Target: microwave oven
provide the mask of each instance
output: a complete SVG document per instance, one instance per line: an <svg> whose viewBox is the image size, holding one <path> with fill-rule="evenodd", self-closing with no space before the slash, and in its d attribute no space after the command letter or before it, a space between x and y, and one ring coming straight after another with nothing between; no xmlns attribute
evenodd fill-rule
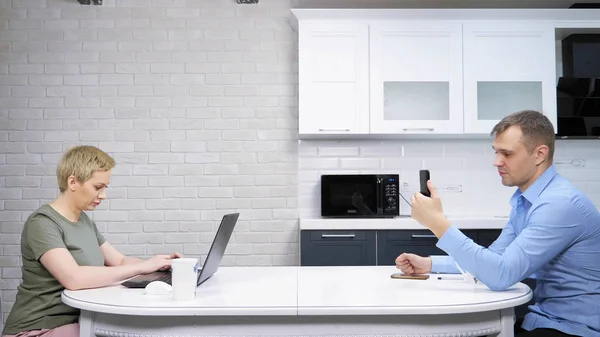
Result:
<svg viewBox="0 0 600 337"><path fill-rule="evenodd" d="M332 175L321 175L321 216L326 217L349 217L364 218L387 217L394 217L399 215L399 174L334 174Z"/></svg>

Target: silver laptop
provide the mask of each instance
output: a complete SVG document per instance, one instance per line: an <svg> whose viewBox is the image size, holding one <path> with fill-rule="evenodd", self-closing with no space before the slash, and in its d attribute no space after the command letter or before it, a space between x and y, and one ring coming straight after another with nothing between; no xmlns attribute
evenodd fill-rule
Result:
<svg viewBox="0 0 600 337"><path fill-rule="evenodd" d="M224 214L203 266L199 269L197 280L197 285L199 285L208 279L217 271L229 241L236 224L239 217L239 213ZM145 288L150 282L157 281L162 281L171 284L171 271L165 271L163 272L156 272L137 276L121 283L124 286L130 288Z"/></svg>

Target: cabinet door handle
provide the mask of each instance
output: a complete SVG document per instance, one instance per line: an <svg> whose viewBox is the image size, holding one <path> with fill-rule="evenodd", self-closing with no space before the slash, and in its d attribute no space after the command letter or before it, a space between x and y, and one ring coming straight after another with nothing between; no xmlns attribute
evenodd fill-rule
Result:
<svg viewBox="0 0 600 337"><path fill-rule="evenodd" d="M343 129L329 129L319 128L319 131L334 131L345 132L349 132L350 130L349 128Z"/></svg>
<svg viewBox="0 0 600 337"><path fill-rule="evenodd" d="M413 233L412 238L436 238L436 236L432 234L431 235L423 234L414 234Z"/></svg>
<svg viewBox="0 0 600 337"><path fill-rule="evenodd" d="M431 132L435 130L434 128L403 128L403 131L427 131Z"/></svg>
<svg viewBox="0 0 600 337"><path fill-rule="evenodd" d="M324 238L355 238L355 234L322 234L321 237Z"/></svg>

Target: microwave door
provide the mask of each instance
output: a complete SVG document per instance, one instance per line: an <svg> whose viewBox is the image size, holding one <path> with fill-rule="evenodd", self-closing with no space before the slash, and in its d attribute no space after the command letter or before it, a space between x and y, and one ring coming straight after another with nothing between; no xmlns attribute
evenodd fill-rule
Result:
<svg viewBox="0 0 600 337"><path fill-rule="evenodd" d="M365 202L364 198L364 194L359 192L357 192L352 195L352 206L356 209L357 213L357 214L364 215L373 215L377 214L376 209L375 210L369 207L369 205Z"/></svg>
<svg viewBox="0 0 600 337"><path fill-rule="evenodd" d="M341 176L329 176L327 180L323 182L322 205L322 216L363 216L367 217L376 215L378 211L377 208L379 196L377 181L375 175L361 175Z"/></svg>

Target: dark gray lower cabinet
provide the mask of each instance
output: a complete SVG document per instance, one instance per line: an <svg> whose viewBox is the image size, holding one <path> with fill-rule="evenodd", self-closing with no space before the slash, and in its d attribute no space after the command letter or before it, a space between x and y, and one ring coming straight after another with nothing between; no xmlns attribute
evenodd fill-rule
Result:
<svg viewBox="0 0 600 337"><path fill-rule="evenodd" d="M482 246L487 248L490 245L497 239L501 232L501 230L497 229L481 229L479 230L478 231L478 238L477 242Z"/></svg>
<svg viewBox="0 0 600 337"><path fill-rule="evenodd" d="M301 266L363 266L376 265L376 231L349 231L305 230L301 232Z"/></svg>
<svg viewBox="0 0 600 337"><path fill-rule="evenodd" d="M413 253L421 256L440 255L447 255L444 251L436 247L437 239L429 230L385 230L377 232L377 265L395 265L395 259L402 253ZM475 241L477 241L477 230L462 230L463 233Z"/></svg>
<svg viewBox="0 0 600 337"><path fill-rule="evenodd" d="M436 247L437 239L429 230L302 230L300 239L301 253L301 266L353 266L376 265L394 265L396 257L405 252L423 256L436 255L448 255L443 251ZM484 247L488 246L500 235L500 230L461 230L465 235Z"/></svg>

